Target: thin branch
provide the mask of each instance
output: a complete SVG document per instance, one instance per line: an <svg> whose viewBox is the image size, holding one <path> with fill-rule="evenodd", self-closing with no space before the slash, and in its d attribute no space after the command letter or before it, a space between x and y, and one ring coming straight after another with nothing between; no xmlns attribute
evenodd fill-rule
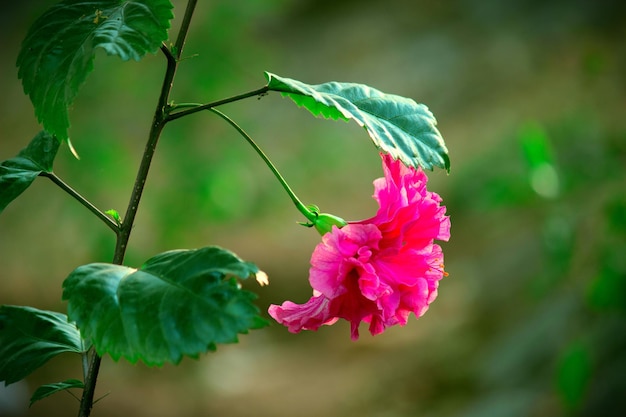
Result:
<svg viewBox="0 0 626 417"><path fill-rule="evenodd" d="M43 171L38 175L49 178L54 183L88 209L105 223L110 228L117 234L121 230L115 221L114 221L85 198L71 187L55 174L52 172L47 172Z"/></svg>
<svg viewBox="0 0 626 417"><path fill-rule="evenodd" d="M111 392L107 392L107 393L103 395L94 401L94 405L95 404L105 398L110 395Z"/></svg>
<svg viewBox="0 0 626 417"><path fill-rule="evenodd" d="M265 94L269 91L269 86L264 86L264 87L248 92L227 98L212 102L206 104L198 105L189 109L173 113L167 115L165 120L168 122L175 120L181 117L186 116L205 110L210 110L216 107L226 104L234 102L251 97L256 96L261 96Z"/></svg>
<svg viewBox="0 0 626 417"><path fill-rule="evenodd" d="M68 394L72 396L77 402L80 402L80 398L77 396L72 392L68 389L63 390Z"/></svg>
<svg viewBox="0 0 626 417"><path fill-rule="evenodd" d="M170 111L174 110L199 107L203 104L199 103L177 103L171 102L171 103L168 108L170 109Z"/></svg>
<svg viewBox="0 0 626 417"><path fill-rule="evenodd" d="M178 35L175 45L175 52L176 61L180 59L191 21L198 0L189 0L186 8Z"/></svg>

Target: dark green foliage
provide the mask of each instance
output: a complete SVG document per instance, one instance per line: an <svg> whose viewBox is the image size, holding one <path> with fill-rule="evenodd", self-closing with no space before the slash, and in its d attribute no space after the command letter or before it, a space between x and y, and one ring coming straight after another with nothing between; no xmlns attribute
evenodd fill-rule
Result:
<svg viewBox="0 0 626 417"><path fill-rule="evenodd" d="M26 148L19 152L16 157L3 161L0 165L0 214L9 203L19 196L22 192L26 190L41 172L51 172L53 162L59 147L59 142L51 135L42 130L30 143Z"/></svg>
<svg viewBox="0 0 626 417"><path fill-rule="evenodd" d="M85 1L67 0L50 7L31 27L23 43L17 62L19 69L18 76L22 80L25 93L29 95L35 108L35 114L45 129L63 141L68 140L69 117L68 111L86 77L93 69L96 50L102 48L110 55L116 55L125 60L139 60L148 52L154 53L167 38L167 31L172 14L172 5L169 0L141 0L129 1L113 0Z"/></svg>
<svg viewBox="0 0 626 417"><path fill-rule="evenodd" d="M376 147L388 153L408 166L420 167L431 170L436 167L450 171L450 162L447 148L436 126L436 120L426 106L404 97L383 93L366 85L350 83L331 82L318 85L309 85L296 80L280 77L274 74L266 73L269 90L278 91L289 97L297 104L306 108L316 116L322 115L326 118L353 120L366 129Z"/></svg>
<svg viewBox="0 0 626 417"><path fill-rule="evenodd" d="M76 327L73 323L69 323L66 315L59 313L39 310L31 307L0 305L0 380L4 381L6 385L19 381L59 354L67 352L81 353L85 350Z"/></svg>
<svg viewBox="0 0 626 417"><path fill-rule="evenodd" d="M76 322L84 338L92 341L99 355L107 353L117 361L121 356L134 363L140 360L149 365L161 365L167 361L178 364L184 355L193 357L216 348L216 344L237 342L237 334L265 325L265 321L258 316L258 309L252 302L257 296L242 289L234 276L244 279L260 271L255 265L245 262L229 251L216 247L207 247L202 249L169 251L151 258L139 269L114 264L96 263L81 266L72 272L64 283L63 298L69 301L68 314Z"/></svg>
<svg viewBox="0 0 626 417"><path fill-rule="evenodd" d="M54 394L61 391L73 388L83 388L84 386L83 382L79 380L75 379L69 379L64 381L55 383L47 384L43 385L36 389L31 397L30 402L30 407L36 402Z"/></svg>

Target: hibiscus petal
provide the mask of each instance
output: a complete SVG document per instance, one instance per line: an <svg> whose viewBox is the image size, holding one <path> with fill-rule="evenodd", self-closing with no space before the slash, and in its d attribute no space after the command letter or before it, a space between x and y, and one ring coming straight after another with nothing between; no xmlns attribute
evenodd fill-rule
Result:
<svg viewBox="0 0 626 417"><path fill-rule="evenodd" d="M337 317L332 315L330 311L330 300L322 295L314 295L309 301L304 304L297 304L290 301L285 301L281 306L273 305L269 307L268 312L277 322L286 326L291 333L297 333L303 330L316 330L321 326L326 324L330 325L337 321Z"/></svg>
<svg viewBox="0 0 626 417"><path fill-rule="evenodd" d="M311 258L311 267L309 273L309 281L312 287L329 298L334 298L346 292L345 278L355 266L354 260L358 258L359 250L364 255L362 248L369 248L371 257L371 249L377 249L382 234L375 225L349 225L340 229L333 226L332 231L324 235L321 243L316 246Z"/></svg>

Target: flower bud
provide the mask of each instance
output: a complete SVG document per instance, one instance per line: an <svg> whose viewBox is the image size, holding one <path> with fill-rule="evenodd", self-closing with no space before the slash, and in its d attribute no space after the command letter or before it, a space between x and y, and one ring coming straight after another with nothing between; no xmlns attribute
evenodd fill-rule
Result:
<svg viewBox="0 0 626 417"><path fill-rule="evenodd" d="M347 222L341 218L337 216L325 213L320 213L317 217L313 222L313 224L317 231L322 235L323 235L331 231L333 225L338 226L336 227L341 228L347 224Z"/></svg>

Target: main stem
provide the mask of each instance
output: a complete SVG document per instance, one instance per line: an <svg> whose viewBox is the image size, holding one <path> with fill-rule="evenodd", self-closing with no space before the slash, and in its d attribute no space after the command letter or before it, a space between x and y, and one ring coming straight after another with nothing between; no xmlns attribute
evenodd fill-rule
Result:
<svg viewBox="0 0 626 417"><path fill-rule="evenodd" d="M168 121L165 116L168 101L177 67L184 45L193 13L198 0L189 0L185 12L174 48L174 55L164 44L161 49L167 59L167 67L148 138L129 202L123 221L117 232L116 246L112 263L121 265L124 259L128 243L151 164L161 132ZM89 417L93 406L95 389L101 361L101 357L94 350L86 379L78 417Z"/></svg>

